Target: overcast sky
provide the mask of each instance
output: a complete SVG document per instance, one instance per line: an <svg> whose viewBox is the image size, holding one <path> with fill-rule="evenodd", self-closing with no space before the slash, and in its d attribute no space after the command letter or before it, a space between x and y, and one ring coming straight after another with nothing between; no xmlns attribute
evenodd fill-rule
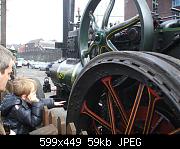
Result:
<svg viewBox="0 0 180 149"><path fill-rule="evenodd" d="M30 40L41 38L45 39L46 40L53 40L62 41L62 0L7 0L7 44L22 43L20 44L26 43Z"/></svg>
<svg viewBox="0 0 180 149"><path fill-rule="evenodd" d="M116 0L115 3L115 4L111 13L111 18L110 16L109 22L114 23L112 24L119 22L123 22L124 20L124 0ZM101 0L101 1L98 5L94 13L95 18L98 25L101 26L103 15L104 17L104 13L106 9L109 4L110 0ZM80 8L81 15L83 15L84 9L85 9L87 4L89 0L75 0L75 15L77 15L77 10L79 6ZM75 21L77 20L75 17Z"/></svg>
<svg viewBox="0 0 180 149"><path fill-rule="evenodd" d="M62 33L63 29L63 16L62 12L63 12L62 4L63 0L7 0L7 44L22 44L26 43L31 40L42 38L45 40L55 40L61 42L63 37ZM122 22L124 13L123 9L123 0L119 0L115 2L118 3L114 6L116 7L113 9L112 15L117 17L112 17L112 22L115 22L115 19ZM103 3L98 6L99 9L95 13L96 18L97 22L101 22L101 19L103 15L103 9L104 7L105 9L108 4L109 0L102 0ZM89 0L76 0L75 3L75 15L77 15L77 11L78 7L80 7L80 11L81 15L82 15L88 1ZM118 8L122 7L121 9Z"/></svg>

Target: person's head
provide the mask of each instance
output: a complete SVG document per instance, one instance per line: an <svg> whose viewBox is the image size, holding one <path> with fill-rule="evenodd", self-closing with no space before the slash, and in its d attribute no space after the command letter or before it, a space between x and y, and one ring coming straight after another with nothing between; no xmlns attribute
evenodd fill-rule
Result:
<svg viewBox="0 0 180 149"><path fill-rule="evenodd" d="M32 80L34 79L26 78L18 78L14 79L12 83L13 87L13 92L16 96L20 97L25 100L28 101L32 102L37 99L36 94L37 89L37 85L36 81Z"/></svg>
<svg viewBox="0 0 180 149"><path fill-rule="evenodd" d="M13 55L10 51L1 45L0 46L0 91L4 91L6 87L7 82L10 77L11 71L12 73L12 67L14 64L15 57Z"/></svg>

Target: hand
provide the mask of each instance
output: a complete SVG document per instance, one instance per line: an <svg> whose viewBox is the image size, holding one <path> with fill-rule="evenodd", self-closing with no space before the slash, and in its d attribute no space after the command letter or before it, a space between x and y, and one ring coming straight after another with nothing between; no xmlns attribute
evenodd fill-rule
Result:
<svg viewBox="0 0 180 149"><path fill-rule="evenodd" d="M39 102L39 99L37 98L32 98L28 100L32 103L37 102Z"/></svg>
<svg viewBox="0 0 180 149"><path fill-rule="evenodd" d="M54 102L54 105L57 106L64 106L64 103L67 101L61 101L59 102Z"/></svg>

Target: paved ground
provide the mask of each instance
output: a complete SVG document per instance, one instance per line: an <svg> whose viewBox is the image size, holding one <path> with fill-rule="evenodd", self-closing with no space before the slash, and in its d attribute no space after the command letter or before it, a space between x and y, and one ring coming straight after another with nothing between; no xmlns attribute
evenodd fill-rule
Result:
<svg viewBox="0 0 180 149"><path fill-rule="evenodd" d="M38 69L33 69L29 68L29 70L27 67L23 66L22 68L17 68L17 76L29 77L33 78L37 78L40 82L43 87L44 78L46 77L45 71L41 71ZM55 91L54 93L53 91L49 93L45 93L45 96L46 98L52 95L55 95ZM64 108L60 108L62 112L61 113L62 115L66 115L66 110L65 112ZM55 86L54 85L50 79L50 81L51 87Z"/></svg>
<svg viewBox="0 0 180 149"><path fill-rule="evenodd" d="M17 68L17 76L22 76L26 77L37 78L40 82L42 86L43 84L44 79L46 76L45 71L41 71L38 69L33 69L29 68L29 70L27 67L23 67L21 68ZM53 87L53 84L50 79L51 86L52 85ZM52 94L51 92L50 94Z"/></svg>

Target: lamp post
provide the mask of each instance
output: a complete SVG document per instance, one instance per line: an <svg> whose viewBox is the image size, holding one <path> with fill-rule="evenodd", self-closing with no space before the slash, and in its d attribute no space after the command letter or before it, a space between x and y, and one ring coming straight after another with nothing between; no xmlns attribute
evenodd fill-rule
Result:
<svg viewBox="0 0 180 149"><path fill-rule="evenodd" d="M0 13L1 11L0 18L0 44L6 47L6 0L0 0Z"/></svg>

